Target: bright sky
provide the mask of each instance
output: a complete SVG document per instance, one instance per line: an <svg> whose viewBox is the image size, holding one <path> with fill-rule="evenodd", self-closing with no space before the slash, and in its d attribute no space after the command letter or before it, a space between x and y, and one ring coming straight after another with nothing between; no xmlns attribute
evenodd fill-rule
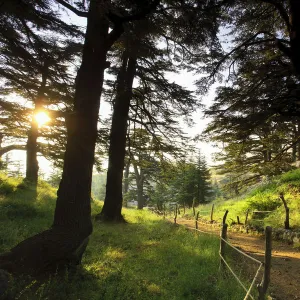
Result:
<svg viewBox="0 0 300 300"><path fill-rule="evenodd" d="M199 109L193 113L193 119L195 123L194 127L189 128L186 126L183 127L184 131L192 138L199 134L204 130L208 123L209 123L210 119L204 117L203 109ZM190 90L196 90L194 83L197 78L191 73L185 71L178 74L175 74L171 77L169 79L174 81L178 84ZM214 164L212 156L216 149L213 147L212 143L203 142L199 142L195 145L200 149L201 154L205 156L207 161L208 165L212 166ZM209 107L212 103L215 93L215 87L213 87L209 93L209 94L203 97L202 103L205 107Z"/></svg>
<svg viewBox="0 0 300 300"><path fill-rule="evenodd" d="M184 131L192 138L196 135L201 133L208 123L209 119L205 119L202 110L198 110L193 113L193 117L195 124L193 128L184 127ZM195 90L194 82L197 78L191 73L186 72L182 72L179 74L174 74L168 78L171 80L191 90ZM207 161L210 166L214 164L213 162L212 155L216 150L211 143L202 142L198 142L197 146L200 150L202 155L205 155ZM26 172L25 171L25 161L26 157L25 151L16 151L11 151L9 155L10 159L16 162L20 167L22 173ZM64 17L66 22L70 22L85 27L86 25L86 19L78 17L70 12L65 12ZM53 168L50 162L43 157L38 157L41 175L49 174ZM100 109L100 118L107 116L111 112L110 107L108 103L101 102ZM215 89L212 89L210 93L204 98L206 100L202 102L207 108L211 104L214 96Z"/></svg>

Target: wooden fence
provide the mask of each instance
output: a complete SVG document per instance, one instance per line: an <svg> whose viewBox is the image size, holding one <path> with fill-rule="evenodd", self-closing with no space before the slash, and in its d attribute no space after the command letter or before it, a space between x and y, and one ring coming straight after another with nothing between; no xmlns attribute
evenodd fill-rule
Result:
<svg viewBox="0 0 300 300"><path fill-rule="evenodd" d="M251 256L229 243L227 237L227 233L228 225L226 222L228 211L228 209L223 216L221 229L219 238L220 240L220 247L219 251L220 261L220 271L223 272L228 269L239 284L244 290L246 294L245 295L244 300L246 300L250 298L254 300L254 297L250 294L254 286L257 281L262 269L263 269L263 275L261 281L257 286L258 292L258 300L263 300L265 299L270 282L271 259L272 253L271 254L272 242L272 228L268 226L265 229L265 248L264 263ZM227 247L229 247L233 249L240 254L246 257L252 261L257 263L258 267L253 278L249 287L247 288L243 283L239 277L233 270L229 263L226 259ZM195 216L195 227L184 226L187 228L195 231L200 233L209 234L215 234L211 232L200 230L198 224L199 212L197 212ZM177 207L175 207L174 214L174 223L177 224Z"/></svg>
<svg viewBox="0 0 300 300"><path fill-rule="evenodd" d="M279 199L282 201L285 212L284 228L286 229L290 229L290 210L288 206L283 193L279 193ZM214 217L215 210L215 206L213 203L210 210L203 211L199 212L200 211L196 212L196 208L193 201L192 211L193 209L193 215L197 221L200 216L200 213L207 212L205 213L210 213L209 223L213 223L215 222ZM270 213L273 211L267 211L253 210L252 213L252 218L255 219L255 218L260 219L262 215L265 215ZM174 222L176 223L177 216L179 215L180 211L180 207L178 204L174 204L176 205L173 205L174 217ZM244 225L247 226L249 221L249 214L252 212L248 209L245 214L245 218ZM167 212L165 204L163 207L163 212L158 212L160 211L155 210L155 212L165 216L166 218ZM233 220L236 223L234 224L243 225L241 221L241 216L236 216L236 222ZM185 214L185 206L182 207L184 212Z"/></svg>

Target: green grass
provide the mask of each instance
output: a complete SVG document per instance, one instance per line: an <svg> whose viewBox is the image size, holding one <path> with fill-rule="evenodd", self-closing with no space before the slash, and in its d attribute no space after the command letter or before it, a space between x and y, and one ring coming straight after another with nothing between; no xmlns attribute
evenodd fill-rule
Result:
<svg viewBox="0 0 300 300"><path fill-rule="evenodd" d="M259 186L238 197L227 200L221 199L216 200L208 204L199 206L195 211L200 211L200 215L208 219L210 215L210 212L213 202L215 206L214 219L220 222L226 210L229 210L227 221L230 225L236 223L239 215L241 223L245 221L245 216L248 209L250 210L249 219L250 224L261 227L267 226L271 226L275 228L281 228L284 226L285 214L285 210L282 202L279 198L279 194L283 193L288 205L290 209L290 223L293 228L300 228L300 169L295 169L297 170L290 171L280 176L276 177L270 182ZM251 219L251 212L256 210L263 211L273 211L261 220ZM187 214L191 215L191 210L189 210Z"/></svg>
<svg viewBox="0 0 300 300"><path fill-rule="evenodd" d="M47 183L41 182L36 192L28 186L24 187L21 179L6 178L2 174L0 177L1 186L0 184L0 253L9 250L12 246L26 238L43 230L48 228L51 224L55 205L55 201L56 191L49 185ZM1 188L5 186L4 190Z"/></svg>
<svg viewBox="0 0 300 300"><path fill-rule="evenodd" d="M14 278L12 291L13 299L53 299L58 300L79 299L83 300L104 299L120 300L149 299L206 299L213 300L226 299L231 300L244 298L244 293L237 285L233 278L223 279L219 271L218 239L208 236L198 235L169 223L149 212L125 209L124 214L128 224L111 224L95 223L93 233L83 259L83 266L75 273L58 274L38 282L25 278ZM45 183L40 183L36 195L29 189L18 188L20 181L8 181L11 190L0 198L0 252L6 251L24 239L46 228L51 225L55 203L55 190ZM95 200L92 204L93 216L101 210L102 203Z"/></svg>

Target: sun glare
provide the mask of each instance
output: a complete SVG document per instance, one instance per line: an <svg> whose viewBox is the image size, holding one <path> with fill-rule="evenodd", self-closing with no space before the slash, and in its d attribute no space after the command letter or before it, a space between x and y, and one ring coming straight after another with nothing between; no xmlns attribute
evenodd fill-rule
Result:
<svg viewBox="0 0 300 300"><path fill-rule="evenodd" d="M49 116L44 112L43 111L36 113L34 116L35 121L38 123L38 126L41 126L50 121L50 120Z"/></svg>

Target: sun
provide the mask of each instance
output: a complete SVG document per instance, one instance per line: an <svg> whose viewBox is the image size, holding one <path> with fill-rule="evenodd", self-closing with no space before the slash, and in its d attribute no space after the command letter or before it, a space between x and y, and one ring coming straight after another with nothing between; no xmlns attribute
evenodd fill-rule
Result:
<svg viewBox="0 0 300 300"><path fill-rule="evenodd" d="M50 121L50 117L45 112L41 111L39 112L38 112L34 114L34 118L37 123L39 127L43 126L44 124Z"/></svg>

